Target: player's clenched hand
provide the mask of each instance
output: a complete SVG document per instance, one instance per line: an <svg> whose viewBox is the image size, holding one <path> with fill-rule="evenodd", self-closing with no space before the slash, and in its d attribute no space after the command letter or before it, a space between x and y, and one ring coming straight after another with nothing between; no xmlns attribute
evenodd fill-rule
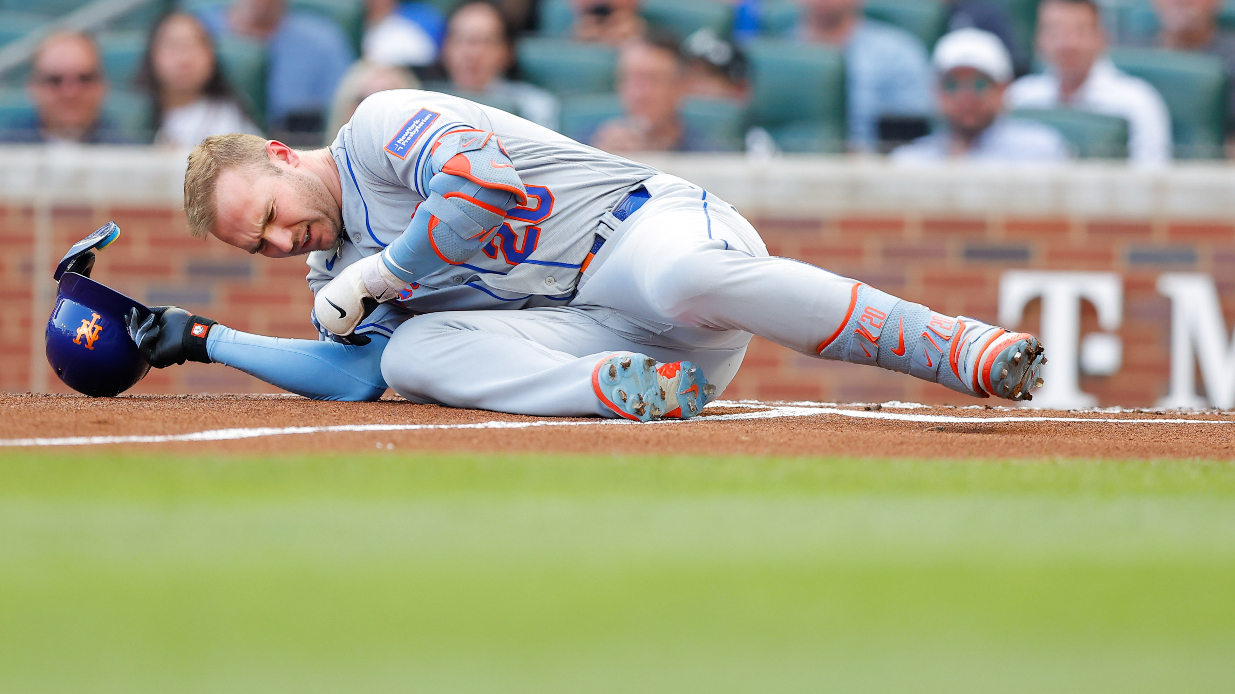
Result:
<svg viewBox="0 0 1235 694"><path fill-rule="evenodd" d="M320 325L331 333L341 336L351 335L370 310L366 305L366 300L381 303L395 298L406 283L396 277L386 268L381 255L377 254L362 259L350 265L317 292L314 305L314 312Z"/></svg>
<svg viewBox="0 0 1235 694"><path fill-rule="evenodd" d="M206 342L210 329L217 323L213 320L192 314L178 307L152 307L150 315L142 319L135 308L127 315L128 332L144 357L154 368L163 368L175 364L183 364L187 361L211 362L206 349Z"/></svg>

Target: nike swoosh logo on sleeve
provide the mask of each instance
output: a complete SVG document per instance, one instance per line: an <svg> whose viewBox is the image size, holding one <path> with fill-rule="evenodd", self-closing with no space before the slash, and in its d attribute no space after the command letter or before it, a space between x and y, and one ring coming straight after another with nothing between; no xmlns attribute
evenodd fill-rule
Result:
<svg viewBox="0 0 1235 694"><path fill-rule="evenodd" d="M904 356L906 348L903 336L903 318L901 318L899 323L898 334L899 343L898 348L891 350L893 354L900 356Z"/></svg>

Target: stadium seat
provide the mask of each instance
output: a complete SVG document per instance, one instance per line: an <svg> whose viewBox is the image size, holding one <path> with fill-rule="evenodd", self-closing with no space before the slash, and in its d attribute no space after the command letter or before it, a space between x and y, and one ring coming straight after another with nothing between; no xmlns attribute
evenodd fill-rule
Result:
<svg viewBox="0 0 1235 694"><path fill-rule="evenodd" d="M693 130L701 134L719 150L737 151L742 149L745 123L745 106L732 100L693 98L685 101L679 111L682 121ZM563 101L561 112L561 133L587 143L601 123L622 116L622 109L618 97L612 93L570 97Z"/></svg>
<svg viewBox="0 0 1235 694"><path fill-rule="evenodd" d="M264 128L265 122L266 94L266 50L260 42L231 35L219 41L216 48L220 62L228 81L246 108L247 113L251 114L257 125Z"/></svg>
<svg viewBox="0 0 1235 694"><path fill-rule="evenodd" d="M539 11L539 35L545 37L566 37L570 35L573 24L573 13L569 0L542 0Z"/></svg>
<svg viewBox="0 0 1235 694"><path fill-rule="evenodd" d="M50 17L57 18L70 13L90 3L94 0L0 0L0 9L7 10L24 11L28 12L33 10Z"/></svg>
<svg viewBox="0 0 1235 694"><path fill-rule="evenodd" d="M590 140L598 126L608 120L620 116L622 111L618 98L615 94L592 94L575 96L563 99L560 115L560 132L567 136L586 143Z"/></svg>
<svg viewBox="0 0 1235 694"><path fill-rule="evenodd" d="M946 10L938 0L867 0L865 7L865 16L897 26L917 36L929 50L946 28ZM792 35L798 25L801 8L794 0L769 0L763 8L763 35L784 37Z"/></svg>
<svg viewBox="0 0 1235 694"><path fill-rule="evenodd" d="M566 39L544 38L525 38L519 42L516 50L518 64L525 78L531 82L563 96L611 92L614 87L616 63L616 51L610 47L598 44L577 43Z"/></svg>
<svg viewBox="0 0 1235 694"><path fill-rule="evenodd" d="M752 70L753 95L751 116L754 124L766 128L784 151L844 151L846 135L845 69L842 53L836 49L786 40L759 39L750 43L747 48Z"/></svg>
<svg viewBox="0 0 1235 694"><path fill-rule="evenodd" d="M1067 141L1078 157L1085 158L1127 158L1128 126L1126 119L1071 109L1060 108L1056 109L1019 109L1012 112L1013 117L1037 121L1055 128Z"/></svg>
<svg viewBox="0 0 1235 694"><path fill-rule="evenodd" d="M12 131L16 122L27 122L33 113L34 109L22 87L0 88L0 133Z"/></svg>
<svg viewBox="0 0 1235 694"><path fill-rule="evenodd" d="M682 40L699 28L708 27L724 38L732 33L733 15L733 6L720 0L644 0L640 12L650 24L670 32ZM570 0L545 0L540 7L540 35L546 37L565 37L570 35L574 19Z"/></svg>
<svg viewBox="0 0 1235 694"><path fill-rule="evenodd" d="M148 34L138 31L102 33L97 38L106 77L113 88L125 88L133 85L145 53Z"/></svg>
<svg viewBox="0 0 1235 694"><path fill-rule="evenodd" d="M708 28L721 37L728 37L732 32L734 11L732 5L715 0L644 0L640 12L650 24L673 33L680 39L684 39L700 28Z"/></svg>
<svg viewBox="0 0 1235 694"><path fill-rule="evenodd" d="M109 92L103 108L104 116L127 136L137 142L152 142L154 134L152 130L152 105L147 95L143 93L129 90L113 89Z"/></svg>
<svg viewBox="0 0 1235 694"><path fill-rule="evenodd" d="M1002 6L1008 14L1013 43L1013 57L1027 65L1032 56L1034 43L1039 0L989 0L994 3Z"/></svg>
<svg viewBox="0 0 1235 694"><path fill-rule="evenodd" d="M864 10L867 17L894 25L906 30L918 37L929 51L946 30L946 9L943 3L936 0L866 0Z"/></svg>
<svg viewBox="0 0 1235 694"><path fill-rule="evenodd" d="M1162 96L1170 111L1176 158L1222 158L1225 133L1227 94L1228 86L1224 66L1220 59L1207 54L1189 53L1160 49L1119 48L1111 50L1110 55L1117 68L1151 83Z"/></svg>
<svg viewBox="0 0 1235 694"><path fill-rule="evenodd" d="M679 110L681 119L688 127L704 136L708 141L714 143L718 150L729 151L740 151L744 149L744 140L746 116L746 106L739 101L728 99L695 97L684 101Z"/></svg>
<svg viewBox="0 0 1235 694"><path fill-rule="evenodd" d="M49 17L39 14L16 11L0 11L0 46L8 44L45 25L50 21Z"/></svg>
<svg viewBox="0 0 1235 694"><path fill-rule="evenodd" d="M289 5L290 9L316 13L326 17L335 22L349 39L358 56L364 31L364 18L365 8L362 0L290 0Z"/></svg>

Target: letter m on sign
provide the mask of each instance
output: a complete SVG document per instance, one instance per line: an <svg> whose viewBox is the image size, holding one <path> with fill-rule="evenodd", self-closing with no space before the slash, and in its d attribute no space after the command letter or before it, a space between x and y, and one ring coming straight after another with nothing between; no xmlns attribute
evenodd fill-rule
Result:
<svg viewBox="0 0 1235 694"><path fill-rule="evenodd" d="M1228 334L1216 287L1210 275L1189 273L1169 273L1160 276L1157 282L1158 291L1170 299L1172 307L1171 325L1170 386L1169 393L1158 405L1169 407L1204 407L1206 403L1196 392L1195 375L1199 367L1209 404L1224 409L1235 409L1235 337Z"/></svg>

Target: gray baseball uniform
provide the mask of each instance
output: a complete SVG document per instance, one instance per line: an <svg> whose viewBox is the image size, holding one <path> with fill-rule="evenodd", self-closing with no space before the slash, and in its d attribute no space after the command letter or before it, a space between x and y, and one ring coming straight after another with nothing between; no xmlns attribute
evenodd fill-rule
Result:
<svg viewBox="0 0 1235 694"><path fill-rule="evenodd" d="M338 253L311 253L309 281L316 293L349 264L378 253L407 229L434 173L427 161L438 138L458 128L495 132L528 193L528 204L508 212L494 240L463 264L446 266L405 288L398 300L381 305L358 330L392 335L381 356L381 373L387 384L409 400L526 414L618 416L600 397L593 375L616 352L639 352L665 363L688 360L699 365L720 394L735 375L753 333L808 355L881 366L978 395L992 391L990 369L1008 374L1001 357L983 360L985 391L979 387L978 358L993 343L991 355L1023 349L1021 338L970 319L952 319L805 263L769 256L757 232L732 206L683 180L578 143L507 113L446 95L411 90L380 93L366 100L330 148L341 175L346 239ZM626 204L634 191L647 200L632 214ZM1028 373L1024 364L1010 377L1016 380Z"/></svg>

